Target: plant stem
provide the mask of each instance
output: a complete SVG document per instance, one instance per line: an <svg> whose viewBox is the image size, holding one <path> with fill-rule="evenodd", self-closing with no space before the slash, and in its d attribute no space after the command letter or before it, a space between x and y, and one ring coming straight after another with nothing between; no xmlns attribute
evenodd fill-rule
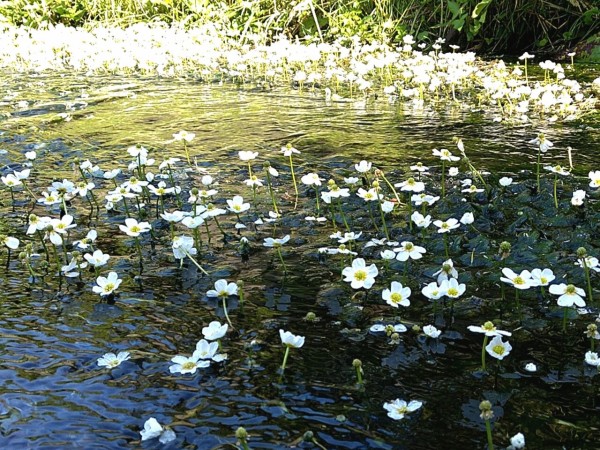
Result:
<svg viewBox="0 0 600 450"><path fill-rule="evenodd" d="M492 437L492 432L490 422L489 420L485 420L486 432L488 444L488 450L494 450L493 440Z"/></svg>
<svg viewBox="0 0 600 450"><path fill-rule="evenodd" d="M222 300L222 307L223 305L224 314L229 325L232 329L234 328L229 317L227 307L226 301L226 297L223 297Z"/></svg>
<svg viewBox="0 0 600 450"><path fill-rule="evenodd" d="M292 177L293 182L295 191L295 204L294 209L298 208L297 207L299 194L294 171L293 160L291 153L289 157L289 158Z"/></svg>
<svg viewBox="0 0 600 450"><path fill-rule="evenodd" d="M185 253L192 262L200 271L206 275L209 275L200 265L189 253L190 252L185 251Z"/></svg>
<svg viewBox="0 0 600 450"><path fill-rule="evenodd" d="M553 188L554 200L555 208L558 209L558 203L557 192L558 174L555 174L554 186Z"/></svg>
<svg viewBox="0 0 600 450"><path fill-rule="evenodd" d="M484 337L481 354L481 356L482 370L485 371L486 369L486 347L488 342L488 338L487 333Z"/></svg>
<svg viewBox="0 0 600 450"><path fill-rule="evenodd" d="M538 194L540 191L540 175L541 155L541 144L538 148L537 165L536 173L537 181L537 188Z"/></svg>
<svg viewBox="0 0 600 450"><path fill-rule="evenodd" d="M590 272L589 268L587 264L586 258L584 257L585 258L581 258L582 264L583 266L586 279L588 294L588 296L590 304L594 303L593 302L593 292L591 283Z"/></svg>
<svg viewBox="0 0 600 450"><path fill-rule="evenodd" d="M287 362L288 356L289 356L290 348L289 346L286 346L286 350L284 356L283 363L282 361L281 369L282 375L285 370Z"/></svg>
<svg viewBox="0 0 600 450"><path fill-rule="evenodd" d="M276 251L282 264L283 268L285 274L287 274L287 269L284 261L282 256L281 249L279 246L277 248L276 246Z"/></svg>

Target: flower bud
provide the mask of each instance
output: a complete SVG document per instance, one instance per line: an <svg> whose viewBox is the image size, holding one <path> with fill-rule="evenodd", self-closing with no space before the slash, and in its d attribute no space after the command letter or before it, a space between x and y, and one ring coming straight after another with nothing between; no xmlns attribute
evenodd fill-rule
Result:
<svg viewBox="0 0 600 450"><path fill-rule="evenodd" d="M248 434L244 427L238 427L235 433L236 438L241 441L247 441L248 437Z"/></svg>
<svg viewBox="0 0 600 450"><path fill-rule="evenodd" d="M303 440L306 442L312 442L314 439L314 433L311 431L306 431L303 436Z"/></svg>
<svg viewBox="0 0 600 450"><path fill-rule="evenodd" d="M362 361L359 359L354 359L352 363L353 367L356 368L361 368L362 366Z"/></svg>
<svg viewBox="0 0 600 450"><path fill-rule="evenodd" d="M587 251L584 247L580 247L576 250L576 254L578 258L585 258L587 255Z"/></svg>
<svg viewBox="0 0 600 450"><path fill-rule="evenodd" d="M487 400L484 400L480 403L479 408L481 412L480 417L484 420L489 420L493 418L494 416L491 403Z"/></svg>

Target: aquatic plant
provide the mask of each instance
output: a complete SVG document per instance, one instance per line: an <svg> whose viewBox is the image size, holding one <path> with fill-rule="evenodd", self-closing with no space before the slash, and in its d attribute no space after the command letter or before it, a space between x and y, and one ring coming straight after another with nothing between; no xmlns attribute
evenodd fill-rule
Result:
<svg viewBox="0 0 600 450"><path fill-rule="evenodd" d="M300 348L304 345L305 341L305 336L295 335L288 331L284 331L284 330L280 328L279 333L282 343L286 348L281 366L281 374L283 375L286 367L288 356L289 356L290 348Z"/></svg>

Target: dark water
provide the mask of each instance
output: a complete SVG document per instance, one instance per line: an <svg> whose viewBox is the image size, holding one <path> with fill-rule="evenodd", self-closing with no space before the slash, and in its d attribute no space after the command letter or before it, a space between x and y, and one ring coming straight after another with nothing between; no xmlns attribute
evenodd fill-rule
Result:
<svg viewBox="0 0 600 450"><path fill-rule="evenodd" d="M14 254L0 273L3 290L0 300L0 341L3 347L0 383L0 444L5 448L233 448L237 426L248 429L250 448L317 448L301 438L309 430L325 448L368 449L485 448L485 430L477 405L486 397L495 406L494 439L498 447L507 447L511 435L524 432L529 448L599 448L600 409L596 371L582 362L589 345L583 333L598 311L570 320L567 334L560 332L561 312L552 308L555 299L532 292L523 293L524 321L511 316L499 295L499 265L467 263L475 234L451 244L451 253L468 292L454 307L436 311L419 291L445 259L442 238L432 235L422 241L416 233L411 240L428 248L426 258L409 266L408 283L413 290L410 308L396 311L383 303L380 291L403 274L403 264L395 263L386 271L377 251L364 252L381 270L375 286L368 294L358 294L339 278L342 257L319 258L316 248L334 244L331 226L307 226L302 219L314 210L306 188L301 188L300 209L294 213L288 163L277 151L289 142L303 152L296 159L296 173L334 174L339 183L359 159L368 159L401 182L410 164L421 161L436 171L440 163L430 155L433 148L454 148L452 137L461 137L475 165L498 176L511 173L519 182L531 177L518 172L534 169L536 151L527 142L543 130L556 147L544 157L544 163L566 163L566 146L574 148L575 184L583 188L588 169L600 169L600 133L597 121L510 126L490 121L491 113L454 105L416 110L409 105L390 105L383 98L362 103L326 103L321 93L198 84L151 79L6 76L0 89L17 93L0 105L0 135L1 163L6 166L24 162L23 153L43 143L29 184L37 195L54 179L79 179L71 164L75 157L91 160L105 169L128 166L127 146L146 145L158 163L168 156L184 157L180 143L167 143L180 128L197 133L189 149L200 167L218 179L218 206L237 191L250 200L251 192L241 184L247 167L237 158L237 150L258 150L257 172L266 158L282 173L276 196L287 213L275 230L271 224L244 231L254 246L248 263L241 262L231 214L222 220L230 238L224 243L214 225L211 246L204 245L200 259L212 276L203 278L189 262L181 270L171 255L167 226L148 208L157 236L153 247L145 238L143 271L141 275L133 241L118 231L123 215L91 211L82 199L74 200L71 211L79 226L72 231L70 242L95 228L99 235L97 247L113 256L108 265L124 280L114 305L103 303L92 291L94 273L84 273L82 282L60 280L53 272L32 282ZM229 360L191 375L169 374L169 360L177 354L190 354L210 320L224 320L223 309L204 295L219 278L245 281L245 305L231 299L228 310L235 328L222 342ZM551 266L556 274L566 272L583 288L582 274L573 274L569 247L580 243L598 257L597 193L583 227L557 226L541 236L550 243L546 253L524 258L525 250L504 263L515 269ZM513 332L511 354L499 365L488 356L489 374L480 373L481 336L467 331L467 325L480 325L488 319ZM58 217L60 210L27 203L25 192L18 192L15 209L4 189L1 230L24 241L28 212ZM151 415L177 432L177 440L163 446L156 439L139 444L139 430ZM492 245L506 239L526 249L529 230L504 228L492 220L475 223L487 229ZM283 355L279 327L307 337L303 349L293 349L283 380L277 373ZM388 418L382 404L397 398L423 401L423 407L401 422ZM293 235L283 254L290 273L285 278L274 252L261 247L263 238ZM368 331L373 323L401 323L410 328L397 343ZM95 360L107 352L131 351L132 359L111 370L98 368ZM357 230L373 237L367 212L358 211L354 200L345 205ZM464 208L458 199L430 211L434 217L460 216ZM444 331L437 342L410 330L413 324L431 324ZM199 183L200 172L179 170L177 177L186 191ZM410 238L402 217L395 218L391 235L400 241ZM355 357L363 361L366 384L358 387L352 363ZM270 199L262 189L260 211L268 211ZM94 178L100 193L111 187L110 183ZM539 365L536 374L523 370L528 361ZM311 310L321 319L314 323L303 320ZM562 202L567 205L571 195L565 185ZM515 291L506 286L506 298L512 300ZM494 258L496 247L481 251ZM56 114L67 112L71 120L60 119ZM498 205L507 214L515 206ZM545 209L549 196L537 200ZM551 189L552 177L543 186Z"/></svg>

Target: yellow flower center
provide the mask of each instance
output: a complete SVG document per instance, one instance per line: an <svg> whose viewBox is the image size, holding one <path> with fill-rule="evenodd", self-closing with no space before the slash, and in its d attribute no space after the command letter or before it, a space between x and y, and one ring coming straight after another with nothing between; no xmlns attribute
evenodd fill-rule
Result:
<svg viewBox="0 0 600 450"><path fill-rule="evenodd" d="M406 243L405 246L405 250L407 251L411 251L414 247L415 246L411 243Z"/></svg>
<svg viewBox="0 0 600 450"><path fill-rule="evenodd" d="M513 283L516 285L524 285L525 283L524 279L522 277L518 276L513 279Z"/></svg>
<svg viewBox="0 0 600 450"><path fill-rule="evenodd" d="M390 299L393 303L398 303L402 301L403 299L402 295L399 293L396 292L391 294Z"/></svg>
<svg viewBox="0 0 600 450"><path fill-rule="evenodd" d="M130 229L131 232L137 233L141 232L141 228L139 226L135 225L133 225Z"/></svg>
<svg viewBox="0 0 600 450"><path fill-rule="evenodd" d="M191 361L187 361L181 365L182 369L187 370L191 370L195 368L197 364Z"/></svg>
<svg viewBox="0 0 600 450"><path fill-rule="evenodd" d="M504 346L501 345L497 345L492 348L492 350L493 352L498 355L503 355L505 351L505 350Z"/></svg>
<svg viewBox="0 0 600 450"><path fill-rule="evenodd" d="M113 283L108 283L104 286L103 290L108 293L113 291L115 287Z"/></svg>
<svg viewBox="0 0 600 450"><path fill-rule="evenodd" d="M355 279L359 281L363 281L367 279L367 273L363 270L359 270L355 272L354 277Z"/></svg>
<svg viewBox="0 0 600 450"><path fill-rule="evenodd" d="M574 285L570 284L566 287L565 291L567 294L572 295L576 293L576 289Z"/></svg>
<svg viewBox="0 0 600 450"><path fill-rule="evenodd" d="M459 294L457 289L455 288L449 288L447 292L449 296L453 297L458 295Z"/></svg>
<svg viewBox="0 0 600 450"><path fill-rule="evenodd" d="M546 284L548 281L546 277L541 277L540 280L542 284Z"/></svg>

